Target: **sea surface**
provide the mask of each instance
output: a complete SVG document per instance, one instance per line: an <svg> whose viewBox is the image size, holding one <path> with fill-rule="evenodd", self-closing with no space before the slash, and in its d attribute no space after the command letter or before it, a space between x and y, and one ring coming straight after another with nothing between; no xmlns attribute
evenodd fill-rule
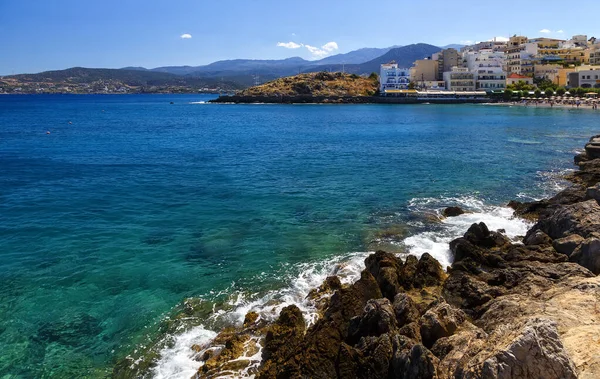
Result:
<svg viewBox="0 0 600 379"><path fill-rule="evenodd" d="M380 248L419 255L427 250L447 266L452 260L446 243L464 232L472 222L484 221L514 237L525 232L528 223L513 219L505 204L512 199L529 200L551 195L565 185L560 176L573 168L572 157L599 128L600 113L584 110L466 105L253 105L208 104L208 95L26 95L0 97L0 378L57 377L109 377L116 362L128 355L134 358L165 335L159 328L190 297L216 308L203 323L169 336L171 343L161 348L150 374L160 378L188 378L200 365L191 358L191 344L208 342L223 325L239 323L250 309L272 318L283 304L302 303L307 317L314 317L303 296L328 275L337 272L347 283L357 276L367 252ZM436 222L442 208L457 204L472 213Z"/></svg>

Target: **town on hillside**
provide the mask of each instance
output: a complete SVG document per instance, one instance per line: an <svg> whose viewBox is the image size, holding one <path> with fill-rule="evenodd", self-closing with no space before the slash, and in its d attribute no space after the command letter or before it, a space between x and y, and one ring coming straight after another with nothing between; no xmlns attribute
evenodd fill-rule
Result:
<svg viewBox="0 0 600 379"><path fill-rule="evenodd" d="M567 40L547 38L531 38L516 35L505 41L494 40L465 46L459 50L452 48L445 49L425 59L415 61L411 68L401 68L394 62L380 65L380 95L402 97L421 96L425 93L432 97L453 97L480 96L525 91L542 91L563 94L570 89L578 94L588 94L593 96L600 91L600 41L593 37L589 38L585 35L577 35Z"/></svg>

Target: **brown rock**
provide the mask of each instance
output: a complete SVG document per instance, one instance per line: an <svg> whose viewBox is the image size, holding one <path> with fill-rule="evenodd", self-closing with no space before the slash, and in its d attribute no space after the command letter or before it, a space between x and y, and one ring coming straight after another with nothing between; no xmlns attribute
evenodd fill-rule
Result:
<svg viewBox="0 0 600 379"><path fill-rule="evenodd" d="M259 316L259 314L255 312L251 311L253 312L248 312L245 316L245 318L243 324L244 327L247 327L253 324L258 320Z"/></svg>
<svg viewBox="0 0 600 379"><path fill-rule="evenodd" d="M366 305L363 314L352 319L348 331L348 341L352 346L363 337L373 336L377 337L383 334L396 332L398 326L392 305L388 299L385 298L369 300Z"/></svg>
<svg viewBox="0 0 600 379"><path fill-rule="evenodd" d="M554 249L558 252L565 255L570 256L573 252L585 239L577 234L573 234L566 237L554 240L553 245Z"/></svg>
<svg viewBox="0 0 600 379"><path fill-rule="evenodd" d="M460 325L466 321L466 316L461 310L457 309L446 303L440 303L429 310L420 318L420 332L423 343L426 347L432 347L437 340L443 337L451 336L457 330Z"/></svg>

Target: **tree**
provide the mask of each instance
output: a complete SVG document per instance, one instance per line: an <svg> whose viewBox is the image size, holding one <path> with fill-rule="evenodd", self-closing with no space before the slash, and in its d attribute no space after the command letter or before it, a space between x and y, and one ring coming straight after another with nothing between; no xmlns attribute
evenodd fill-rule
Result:
<svg viewBox="0 0 600 379"><path fill-rule="evenodd" d="M377 73L376 72L372 72L369 76L368 78L375 81L379 80L379 77Z"/></svg>
<svg viewBox="0 0 600 379"><path fill-rule="evenodd" d="M546 98L547 97L549 97L554 95L554 92L552 88L547 88L545 91Z"/></svg>
<svg viewBox="0 0 600 379"><path fill-rule="evenodd" d="M410 82L408 86L408 88L412 90L416 89L416 87L415 82Z"/></svg>
<svg viewBox="0 0 600 379"><path fill-rule="evenodd" d="M503 98L506 100L511 100L513 93L513 91L509 89L506 89L503 94Z"/></svg>
<svg viewBox="0 0 600 379"><path fill-rule="evenodd" d="M565 88L563 87L561 87L556 90L556 95L559 96L564 96L566 92Z"/></svg>
<svg viewBox="0 0 600 379"><path fill-rule="evenodd" d="M537 89L536 89L534 93L535 97L539 98L539 96L540 98L542 93L541 90Z"/></svg>

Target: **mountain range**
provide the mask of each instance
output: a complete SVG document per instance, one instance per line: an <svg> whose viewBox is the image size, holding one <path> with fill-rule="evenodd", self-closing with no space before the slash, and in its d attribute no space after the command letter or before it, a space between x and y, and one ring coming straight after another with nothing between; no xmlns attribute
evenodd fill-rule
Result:
<svg viewBox="0 0 600 379"><path fill-rule="evenodd" d="M5 76L25 83L46 82L90 83L99 80L117 80L128 85L138 87L161 86L182 86L196 89L208 86L234 89L245 87L282 77L311 72L326 71L342 71L361 75L379 71L381 64L394 61L402 67L411 67L414 61L428 57L444 48L460 48L460 45L451 45L440 47L422 43L403 46L393 46L386 48L363 48L343 54L339 54L313 61L309 61L299 57L276 60L262 60L240 59L218 61L202 66L168 66L149 69L141 67L127 67L120 69L91 69L78 67L64 70L50 71L37 74L25 74Z"/></svg>

